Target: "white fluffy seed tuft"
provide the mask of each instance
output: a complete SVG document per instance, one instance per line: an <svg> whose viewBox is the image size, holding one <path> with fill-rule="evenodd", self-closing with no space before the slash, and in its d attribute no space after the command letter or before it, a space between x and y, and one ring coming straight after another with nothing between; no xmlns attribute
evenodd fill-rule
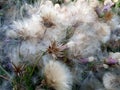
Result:
<svg viewBox="0 0 120 90"><path fill-rule="evenodd" d="M57 90L71 90L72 81L72 77L70 72L67 66L60 62L51 60L52 61L48 61L50 62L46 64L44 70L45 79L48 85L52 87Z"/></svg>

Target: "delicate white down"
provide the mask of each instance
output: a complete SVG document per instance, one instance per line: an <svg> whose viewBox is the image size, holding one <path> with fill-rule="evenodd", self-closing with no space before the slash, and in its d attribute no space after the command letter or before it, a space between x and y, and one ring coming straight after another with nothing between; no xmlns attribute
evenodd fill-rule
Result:
<svg viewBox="0 0 120 90"><path fill-rule="evenodd" d="M94 9L88 5L88 3L84 0L79 0L75 3L76 7L77 9L78 7L78 13L79 21L86 22L93 22L97 21L97 15Z"/></svg>
<svg viewBox="0 0 120 90"><path fill-rule="evenodd" d="M94 29L95 28L91 27L91 25L82 25L76 29L73 36L72 36L67 44L67 45L69 49L68 48L69 51L68 52L70 55L71 57L72 55L76 57L82 57L80 56L85 57L86 57L96 54L95 52L98 50L99 50L100 44L98 39L96 38Z"/></svg>
<svg viewBox="0 0 120 90"><path fill-rule="evenodd" d="M40 22L41 18L40 19L39 15L32 15L32 17L28 19L24 19L23 21L18 21L14 22L14 30L15 28L14 32L16 32L17 36L19 37L26 38L24 39L29 38L41 38L44 34L44 30L45 32L44 28ZM7 34L8 34L12 31L8 31ZM11 37L13 37L12 35Z"/></svg>
<svg viewBox="0 0 120 90"><path fill-rule="evenodd" d="M114 52L116 53L110 52L109 55L109 57L111 57L118 60L120 59L120 52Z"/></svg>
<svg viewBox="0 0 120 90"><path fill-rule="evenodd" d="M11 61L14 65L19 66L22 61L20 58L19 53L19 48L14 48L13 47L12 52L11 51L8 55Z"/></svg>
<svg viewBox="0 0 120 90"><path fill-rule="evenodd" d="M107 73L105 73L103 77L103 83L106 89L111 90L119 90L120 88L120 79L118 78L117 77L117 76L109 72Z"/></svg>
<svg viewBox="0 0 120 90"><path fill-rule="evenodd" d="M100 22L102 23L98 22L96 22L94 25L94 29L95 29L98 40L99 40L103 43L106 43L110 38L111 31L110 26L105 23Z"/></svg>
<svg viewBox="0 0 120 90"><path fill-rule="evenodd" d="M59 90L71 90L72 81L72 77L70 72L67 66L60 62L56 61L50 60L49 63L46 64L44 68L44 74L48 85L52 86L54 89Z"/></svg>

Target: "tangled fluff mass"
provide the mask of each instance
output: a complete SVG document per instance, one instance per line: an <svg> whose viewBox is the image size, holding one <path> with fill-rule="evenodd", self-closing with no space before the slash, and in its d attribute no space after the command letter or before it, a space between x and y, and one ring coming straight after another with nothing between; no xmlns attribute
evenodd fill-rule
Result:
<svg viewBox="0 0 120 90"><path fill-rule="evenodd" d="M70 90L72 85L72 82L74 82L74 77L66 65L62 64L58 61L55 61L58 57L59 56L57 51L63 51L67 49L67 58L74 62L78 61L81 58L87 58L93 56L99 55L101 45L109 41L111 37L111 32L119 28L120 28L119 21L120 23L119 17L118 15L113 13L112 14L111 10L106 11L112 15L109 19L107 17L103 18L105 19L99 18L98 12L95 10L100 9L102 13L102 8L106 5L111 4L111 0L105 0L103 5L102 3L101 3L97 0L90 0L90 2L89 2L85 0L77 0L76 2L72 2L66 1L66 3L61 5L57 4L53 5L52 1L46 0L48 1L39 2L36 4L32 6L27 4L25 5L29 18L25 18L22 20L13 21L12 28L11 30L7 30L6 35L6 37L13 40L16 39L20 39L22 40L21 44L15 47L13 47L9 46L8 52L8 55L12 62L17 66L22 62L19 56L20 55L22 55L25 59L25 61L27 61L31 63L35 63L34 57L39 54L38 53L46 52L52 43L52 42L56 42L57 45L55 50L51 50L51 52L45 54L40 62L44 64L44 69L43 71L47 80L48 85L55 88L57 90ZM71 32L71 36L67 35L70 34L67 32ZM12 53L9 49L11 50L12 47ZM105 85L105 87L109 87L107 86Z"/></svg>

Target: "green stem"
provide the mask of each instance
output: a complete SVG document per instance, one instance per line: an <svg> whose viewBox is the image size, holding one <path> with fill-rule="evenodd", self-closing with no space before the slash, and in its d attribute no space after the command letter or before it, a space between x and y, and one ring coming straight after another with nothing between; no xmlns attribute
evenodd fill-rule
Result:
<svg viewBox="0 0 120 90"><path fill-rule="evenodd" d="M30 78L32 76L35 69L35 68L39 62L41 58L46 52L43 52L40 57L38 57L33 67L32 71L30 75Z"/></svg>
<svg viewBox="0 0 120 90"><path fill-rule="evenodd" d="M11 76L0 64L0 69L4 72L5 72L7 76L9 76L10 79L11 77Z"/></svg>

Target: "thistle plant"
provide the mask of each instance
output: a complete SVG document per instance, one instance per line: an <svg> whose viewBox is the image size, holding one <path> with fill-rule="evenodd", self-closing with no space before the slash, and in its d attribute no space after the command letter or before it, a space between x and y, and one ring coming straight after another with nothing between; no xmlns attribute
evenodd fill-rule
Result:
<svg viewBox="0 0 120 90"><path fill-rule="evenodd" d="M4 90L104 90L108 89L119 90L120 82L119 75L120 77L120 18L119 14L120 0L9 0L1 0L0 3L0 39L0 88ZM111 73L105 73L109 71Z"/></svg>

